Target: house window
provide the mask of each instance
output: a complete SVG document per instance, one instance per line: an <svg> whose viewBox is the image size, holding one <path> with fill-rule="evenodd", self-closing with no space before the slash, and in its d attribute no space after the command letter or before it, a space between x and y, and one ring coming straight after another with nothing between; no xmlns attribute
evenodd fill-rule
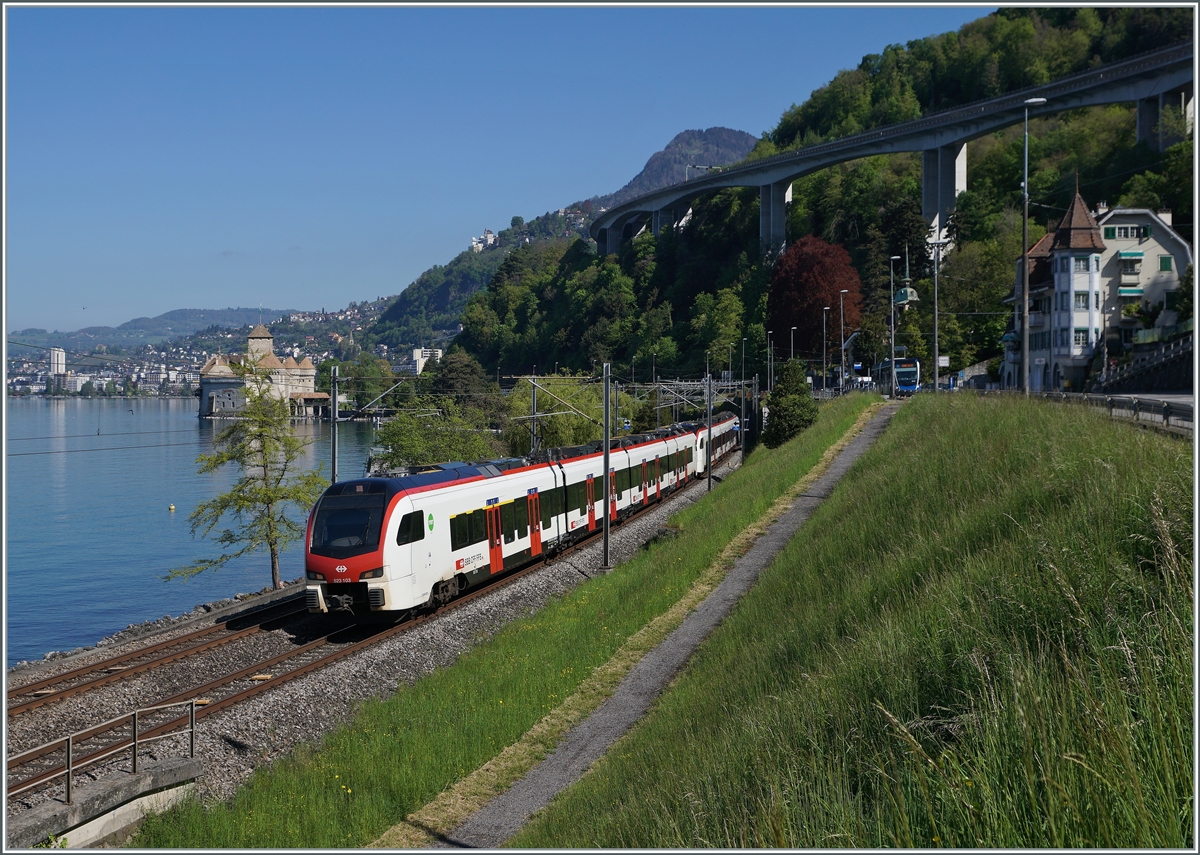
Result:
<svg viewBox="0 0 1200 855"><path fill-rule="evenodd" d="M1088 342L1088 329L1074 329L1074 346L1085 346Z"/></svg>
<svg viewBox="0 0 1200 855"><path fill-rule="evenodd" d="M1172 256L1168 255L1159 256L1159 272L1172 272Z"/></svg>
<svg viewBox="0 0 1200 855"><path fill-rule="evenodd" d="M1074 260L1074 271L1078 273L1084 273L1088 271L1089 266L1087 257L1076 257Z"/></svg>
<svg viewBox="0 0 1200 855"><path fill-rule="evenodd" d="M1060 266L1060 271L1066 273L1070 272L1070 266L1071 262L1069 258L1065 257L1061 259Z"/></svg>
<svg viewBox="0 0 1200 855"><path fill-rule="evenodd" d="M1140 237L1150 237L1150 229L1148 226L1126 225L1125 226L1115 226L1115 237L1122 239L1136 239ZM1109 233L1109 229L1114 227L1105 227L1105 237L1110 237Z"/></svg>
<svg viewBox="0 0 1200 855"><path fill-rule="evenodd" d="M1089 293L1081 291L1074 294L1074 310L1087 310L1089 303Z"/></svg>
<svg viewBox="0 0 1200 855"><path fill-rule="evenodd" d="M1100 255L1095 255L1097 256L1093 256L1094 262L1094 268L1095 272L1100 272L1101 267L1100 262Z"/></svg>
<svg viewBox="0 0 1200 855"><path fill-rule="evenodd" d="M1094 294L1094 308L1098 310L1100 309L1100 291L1095 291Z"/></svg>
<svg viewBox="0 0 1200 855"><path fill-rule="evenodd" d="M1139 271L1139 259L1123 258L1121 260L1121 276L1136 276Z"/></svg>

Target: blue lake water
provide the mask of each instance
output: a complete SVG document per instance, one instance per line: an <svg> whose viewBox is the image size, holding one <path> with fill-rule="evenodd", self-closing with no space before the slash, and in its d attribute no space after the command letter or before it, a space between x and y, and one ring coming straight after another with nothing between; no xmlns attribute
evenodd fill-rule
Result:
<svg viewBox="0 0 1200 855"><path fill-rule="evenodd" d="M269 555L257 553L187 580L162 581L167 571L221 553L214 542L191 536L188 516L197 504L229 488L237 474L232 466L205 476L197 475L196 456L212 451L212 439L223 423L198 419L196 399L28 399L7 400L5 552L5 637L7 665L42 658L46 652L87 646L131 624L186 613L196 605L266 588L271 584ZM374 427L365 421L339 424L338 471L340 480L361 476L374 438ZM312 439L304 465L330 472L329 424L299 421L295 433ZM298 542L281 555L281 577L286 581L303 576L303 552Z"/></svg>

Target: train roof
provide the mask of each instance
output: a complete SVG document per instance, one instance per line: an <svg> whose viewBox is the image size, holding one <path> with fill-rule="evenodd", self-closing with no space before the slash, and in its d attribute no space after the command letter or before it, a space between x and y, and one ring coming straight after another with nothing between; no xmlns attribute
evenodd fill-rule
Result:
<svg viewBox="0 0 1200 855"><path fill-rule="evenodd" d="M373 468L366 477L338 483L326 491L326 495L338 495L335 489L347 486L346 492L398 492L466 479L497 477L507 471L543 463L563 461L603 452L603 440L596 440L583 445L540 449L525 457L515 457L473 462L452 462L419 466L383 467ZM696 432L708 426L706 421L701 420L697 422L675 423L652 431L610 439L610 450L618 450ZM721 423L736 416L727 413L714 415L713 424Z"/></svg>

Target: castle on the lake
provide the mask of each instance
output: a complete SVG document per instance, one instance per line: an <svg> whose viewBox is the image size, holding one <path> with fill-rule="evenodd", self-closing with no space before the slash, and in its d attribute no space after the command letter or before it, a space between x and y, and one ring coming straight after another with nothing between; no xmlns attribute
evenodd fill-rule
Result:
<svg viewBox="0 0 1200 855"><path fill-rule="evenodd" d="M329 394L316 391L316 367L306 355L299 363L290 355L284 361L274 354L273 335L260 323L248 335L246 354L217 354L208 359L200 372L199 417L226 417L238 415L245 403L243 369L251 365L266 373L270 392L277 397L289 401L293 417L316 417L324 415L330 404Z"/></svg>

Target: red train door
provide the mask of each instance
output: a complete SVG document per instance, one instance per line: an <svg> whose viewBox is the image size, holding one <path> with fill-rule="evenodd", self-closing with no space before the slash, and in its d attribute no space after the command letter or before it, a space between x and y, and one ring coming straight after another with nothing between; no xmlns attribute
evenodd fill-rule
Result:
<svg viewBox="0 0 1200 855"><path fill-rule="evenodd" d="M661 499L661 483L660 458L656 456L654 463L654 475L656 491L656 500Z"/></svg>
<svg viewBox="0 0 1200 855"><path fill-rule="evenodd" d="M536 488L528 490L527 498L531 543L531 556L538 556L542 554L541 529L540 498Z"/></svg>
<svg viewBox="0 0 1200 855"><path fill-rule="evenodd" d="M609 476L609 485L610 491L609 496L610 518L614 523L617 519L616 480L615 469L611 469Z"/></svg>
<svg viewBox="0 0 1200 855"><path fill-rule="evenodd" d="M586 493L587 511L588 531L594 531L596 527L595 500L594 493L594 478L589 475L586 480Z"/></svg>
<svg viewBox="0 0 1200 855"><path fill-rule="evenodd" d="M503 540L500 508L498 504L491 504L485 508L485 512L490 561L490 572L494 574L500 572L504 569L504 564L502 544Z"/></svg>
<svg viewBox="0 0 1200 855"><path fill-rule="evenodd" d="M643 460L641 464L641 478L642 500L643 506L648 505L649 501L649 494L647 478L647 461Z"/></svg>

